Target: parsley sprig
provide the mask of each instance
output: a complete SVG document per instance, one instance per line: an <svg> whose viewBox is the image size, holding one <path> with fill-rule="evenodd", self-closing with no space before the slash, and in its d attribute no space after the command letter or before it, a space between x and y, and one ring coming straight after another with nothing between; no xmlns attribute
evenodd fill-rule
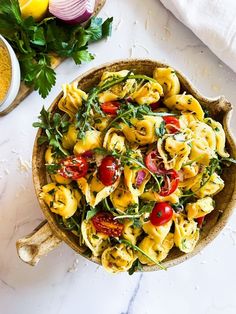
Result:
<svg viewBox="0 0 236 314"><path fill-rule="evenodd" d="M85 61L91 61L94 57L88 50L88 43L97 41L111 34L111 29L112 17L104 21L100 18L92 18L89 24L85 28L81 25L70 26L53 17L46 18L38 24L31 16L26 19L22 18L18 0L0 0L0 33L7 38L17 54L20 63L22 79L26 84L33 87L44 98L47 96L51 89L55 85L56 79L55 71L51 67L52 59L48 55L54 53L55 55L63 58L72 57L76 64L80 64Z"/></svg>

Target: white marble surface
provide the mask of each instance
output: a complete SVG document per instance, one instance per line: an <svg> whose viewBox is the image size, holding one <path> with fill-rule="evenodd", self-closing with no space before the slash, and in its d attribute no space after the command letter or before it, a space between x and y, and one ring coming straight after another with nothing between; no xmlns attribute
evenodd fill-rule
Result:
<svg viewBox="0 0 236 314"><path fill-rule="evenodd" d="M78 67L69 60L63 63L57 70L57 84L48 98L44 101L35 93L31 94L15 111L0 120L0 291L0 314L66 314L70 313L97 314L148 314L161 313L170 314L174 313L189 314L236 314L235 290L236 264L236 214L233 215L228 225L222 232L202 253L188 261L165 272L138 274L131 276L124 274L114 276L107 273L100 267L75 254L68 246L62 245L46 257L34 268L22 263L16 255L15 244L16 240L31 231L43 218L35 196L31 176L31 170L27 165L31 160L32 147L36 131L32 127L32 122L36 120L42 105L48 106L58 93L63 82L69 82L81 73L99 64L119 58L138 57L152 58L168 62L188 76L204 95L211 96L224 95L234 104L236 100L236 74L221 62L187 29L179 22L156 0L109 0L100 16L114 16L114 32L109 40L91 45L91 49L96 55L96 59L88 64ZM26 169L21 168L22 160Z"/></svg>

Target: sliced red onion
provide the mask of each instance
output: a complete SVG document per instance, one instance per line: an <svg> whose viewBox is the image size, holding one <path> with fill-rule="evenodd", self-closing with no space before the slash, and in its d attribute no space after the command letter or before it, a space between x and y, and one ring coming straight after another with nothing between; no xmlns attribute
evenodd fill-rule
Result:
<svg viewBox="0 0 236 314"><path fill-rule="evenodd" d="M93 152L92 150L87 150L89 151L86 151L83 153L82 154L83 157L88 158L92 158L94 153Z"/></svg>
<svg viewBox="0 0 236 314"><path fill-rule="evenodd" d="M84 22L88 20L91 16L94 10L96 0L50 0L49 3L49 12L56 17L66 23L71 24L75 24Z"/></svg>
<svg viewBox="0 0 236 314"><path fill-rule="evenodd" d="M136 186L137 186L139 187L143 182L146 176L146 172L143 170L139 170L137 173L136 182Z"/></svg>

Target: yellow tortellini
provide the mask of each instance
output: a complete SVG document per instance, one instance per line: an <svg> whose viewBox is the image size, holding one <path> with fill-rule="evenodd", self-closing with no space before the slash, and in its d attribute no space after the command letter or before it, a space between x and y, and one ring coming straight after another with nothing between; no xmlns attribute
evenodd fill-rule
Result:
<svg viewBox="0 0 236 314"><path fill-rule="evenodd" d="M101 147L102 141L101 136L101 132L100 132L96 130L92 130L90 131L86 131L85 136L83 139L78 139L74 147L74 154L77 155L81 154L87 151L92 150L96 148Z"/></svg>
<svg viewBox="0 0 236 314"><path fill-rule="evenodd" d="M92 252L95 257L101 256L104 250L110 246L110 243L108 235L102 234L104 233L97 232L91 220L87 221L88 220L84 220L82 223L81 227L81 231L83 238L84 241L87 246Z"/></svg>
<svg viewBox="0 0 236 314"><path fill-rule="evenodd" d="M179 198L180 198L182 193L180 189L178 187L174 192L167 196L160 196L157 192L151 191L145 191L142 195L141 193L140 198L146 201L166 202L168 202L172 204L175 204L179 202Z"/></svg>
<svg viewBox="0 0 236 314"><path fill-rule="evenodd" d="M115 246L107 248L103 253L101 259L102 265L108 272L115 273L126 271L131 267L133 263L137 258L137 257L134 251L129 247L122 243Z"/></svg>
<svg viewBox="0 0 236 314"><path fill-rule="evenodd" d="M110 199L115 209L119 211L120 212L125 212L128 208L128 207L136 205L136 206L138 210L138 205L139 199L138 201L138 196L131 193L123 183L121 183L110 196Z"/></svg>
<svg viewBox="0 0 236 314"><path fill-rule="evenodd" d="M211 118L205 118L204 122L208 124L211 127L215 134L216 140L216 150L218 154L222 157L229 157L229 155L225 150L225 143L226 141L224 129L220 123L216 121Z"/></svg>
<svg viewBox="0 0 236 314"><path fill-rule="evenodd" d="M158 151L163 160L166 170L171 169L180 170L183 165L188 159L191 149L191 147L189 146L187 141L182 141L176 140L174 136L164 136L163 138L158 140Z"/></svg>
<svg viewBox="0 0 236 314"><path fill-rule="evenodd" d="M157 140L157 136L154 128L158 128L163 120L161 117L148 116L144 116L142 120L139 120L135 118L131 118L131 122L132 126L123 123L122 126L122 130L127 140L131 143L136 143L140 145L152 144L153 143Z"/></svg>
<svg viewBox="0 0 236 314"><path fill-rule="evenodd" d="M62 140L62 146L66 149L73 149L74 145L76 144L78 133L74 124L71 124L68 129L67 133L64 134Z"/></svg>
<svg viewBox="0 0 236 314"><path fill-rule="evenodd" d="M102 103L119 99L121 99L129 95L135 88L137 84L135 79L127 79L124 83L120 83L113 86L107 90L99 94L99 102ZM104 72L101 78L100 86L106 82L110 79L117 78L121 78L126 76L130 72L127 70L121 70L123 71L113 72Z"/></svg>
<svg viewBox="0 0 236 314"><path fill-rule="evenodd" d="M178 78L175 72L172 68L168 67L169 68L155 68L154 73L153 71L153 76L162 87L163 89L164 97L168 98L168 97L179 94L180 90L180 83Z"/></svg>
<svg viewBox="0 0 236 314"><path fill-rule="evenodd" d="M43 185L42 191L40 194L40 198L44 200L45 202L49 207L51 211L65 218L69 218L69 217L73 216L77 209L81 197L79 192L77 190L73 189L68 185L67 186L61 185L57 185L54 183L50 183L44 186Z"/></svg>
<svg viewBox="0 0 236 314"><path fill-rule="evenodd" d="M150 236L149 237L155 240L155 243L156 247L160 246L170 231L171 226L173 221L171 220L169 221L163 225L159 226L154 226L150 221L145 223L144 223L142 227L145 232L146 233Z"/></svg>
<svg viewBox="0 0 236 314"><path fill-rule="evenodd" d="M174 216L175 227L174 240L175 244L181 251L185 253L189 253L193 250L196 245L199 238L199 228L197 227L197 223L193 219L189 219L185 218L182 214L179 214Z"/></svg>
<svg viewBox="0 0 236 314"><path fill-rule="evenodd" d="M134 245L137 243L138 238L142 233L142 228L140 227L135 227L132 220L126 219L124 222L124 229L122 234L125 239L129 241Z"/></svg>
<svg viewBox="0 0 236 314"><path fill-rule="evenodd" d="M142 264L146 264L150 266L154 265L156 264L152 261L160 262L164 260L167 256L169 252L172 248L174 245L174 237L172 233L169 233L163 241L161 245L157 245L155 240L152 238L148 236L143 239L139 245L139 248L145 252L148 256L152 258L152 260L151 260L144 255L140 253L139 252L138 257L139 259Z"/></svg>
<svg viewBox="0 0 236 314"><path fill-rule="evenodd" d="M58 105L59 109L65 112L69 115L71 119L73 119L78 110L78 109L82 104L83 100L87 100L87 95L85 92L78 88L78 83L76 80L74 83L70 84L63 84L62 88L63 90L63 96L58 103Z"/></svg>
<svg viewBox="0 0 236 314"><path fill-rule="evenodd" d="M210 196L220 192L224 187L224 182L222 178L216 173L214 173L208 178L201 177L201 180L197 181L197 183L192 186L191 189L195 194L197 197L202 198L206 196ZM203 184L203 180L207 182Z"/></svg>
<svg viewBox="0 0 236 314"><path fill-rule="evenodd" d="M208 196L201 199L199 199L194 203L189 203L186 205L186 209L188 217L188 219L199 218L204 216L214 210L214 202L212 198Z"/></svg>
<svg viewBox="0 0 236 314"><path fill-rule="evenodd" d="M119 179L114 182L115 183L110 186L104 186L100 180L98 178L96 174L92 175L92 179L89 174L87 177L83 177L77 180L77 182L78 186L84 195L87 202L90 206L94 207L99 204L102 200L109 196L117 187L119 184Z"/></svg>
<svg viewBox="0 0 236 314"><path fill-rule="evenodd" d="M126 150L126 139L122 132L118 132L120 131L114 128L111 128L106 134L104 137L103 143L103 147L107 149L108 151L112 151L115 150L120 153L124 153Z"/></svg>
<svg viewBox="0 0 236 314"><path fill-rule="evenodd" d="M165 99L164 102L165 105L170 109L176 109L182 111L189 111L195 114L199 121L203 121L204 117L204 112L200 104L192 95L180 94L178 95L174 95Z"/></svg>
<svg viewBox="0 0 236 314"><path fill-rule="evenodd" d="M157 82L147 82L142 86L136 89L136 91L130 95L130 98L135 101L140 105L144 105L144 104L148 105L157 102L163 94L163 90L161 85Z"/></svg>

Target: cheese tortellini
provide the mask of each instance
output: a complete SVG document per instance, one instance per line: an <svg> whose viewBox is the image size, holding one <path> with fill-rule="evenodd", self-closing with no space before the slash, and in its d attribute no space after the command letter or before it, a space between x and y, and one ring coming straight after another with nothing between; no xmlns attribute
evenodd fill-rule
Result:
<svg viewBox="0 0 236 314"><path fill-rule="evenodd" d="M172 248L178 249L184 254L192 253L201 237L202 228L205 234L210 224L208 224L217 207L213 197L224 188L224 182L221 176L223 169L223 162L231 160L226 149L227 139L222 124L214 117L206 117L202 100L191 94L182 83L182 79L176 71L170 67L161 66L154 69L152 77L123 68L119 72L104 71L97 85L89 90L86 85L86 92L80 89L77 82L63 85L63 95L58 103L59 111L52 121L39 141L44 142L49 138L42 153L44 153L47 184L42 187L40 197L55 217L59 226L72 233L82 251L104 267L109 273L117 273L127 271L131 274L143 266L157 265L162 268L161 262L168 257L172 260ZM46 128L45 115L43 119ZM62 112L61 121L59 117Z"/></svg>
<svg viewBox="0 0 236 314"><path fill-rule="evenodd" d="M77 190L73 189L68 185L67 186L61 185L57 185L54 183L49 183L43 187L40 196L46 203L49 207L51 211L65 218L69 218L69 217L73 216L77 209L81 197L79 192Z"/></svg>

